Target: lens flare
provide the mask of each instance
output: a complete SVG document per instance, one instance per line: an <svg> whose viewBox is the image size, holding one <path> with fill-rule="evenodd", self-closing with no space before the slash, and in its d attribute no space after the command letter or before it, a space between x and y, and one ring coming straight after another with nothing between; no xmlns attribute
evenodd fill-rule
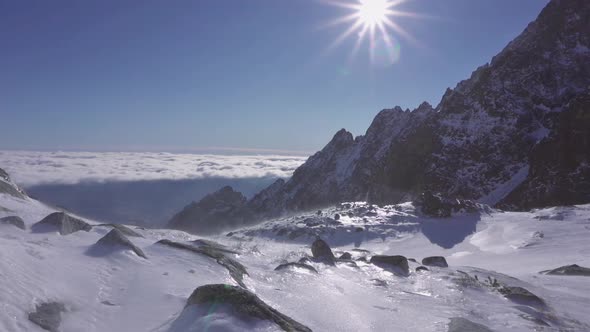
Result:
<svg viewBox="0 0 590 332"><path fill-rule="evenodd" d="M350 23L349 27L341 34L337 38L328 48L328 50L335 48L346 39L352 36L356 33L356 41L350 56L354 58L367 38L369 45L368 52L373 64L380 58L380 63L388 62L394 63L399 60L401 46L395 37L400 37L415 43L415 39L398 24L394 18L400 16L418 17L416 13L404 12L395 8L407 0L325 0L324 2L330 5L347 9L353 11L349 14L338 18L329 23L328 26ZM383 59L389 59L384 62Z"/></svg>

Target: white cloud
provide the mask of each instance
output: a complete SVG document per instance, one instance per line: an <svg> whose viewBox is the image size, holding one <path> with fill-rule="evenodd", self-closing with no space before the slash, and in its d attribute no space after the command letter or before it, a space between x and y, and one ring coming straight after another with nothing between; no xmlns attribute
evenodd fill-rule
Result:
<svg viewBox="0 0 590 332"><path fill-rule="evenodd" d="M210 177L237 178L290 177L295 169L305 161L307 157L297 156L267 155L221 155L136 152L42 152L20 151L0 151L0 167L7 171L15 182L23 186L52 183L71 184L86 181L127 181L177 179L194 179Z"/></svg>

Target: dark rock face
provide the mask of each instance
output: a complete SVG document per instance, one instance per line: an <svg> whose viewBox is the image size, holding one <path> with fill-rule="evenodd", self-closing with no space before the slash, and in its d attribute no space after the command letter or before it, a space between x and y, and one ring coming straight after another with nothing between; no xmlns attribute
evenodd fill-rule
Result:
<svg viewBox="0 0 590 332"><path fill-rule="evenodd" d="M526 180L499 203L500 208L526 210L547 206L581 204L590 202L590 90L571 100L556 117L556 123L551 134L545 139L532 149L529 159L530 169Z"/></svg>
<svg viewBox="0 0 590 332"><path fill-rule="evenodd" d="M590 276L590 268L582 267L575 264L564 266L548 271L543 271L544 274L551 275L575 276Z"/></svg>
<svg viewBox="0 0 590 332"><path fill-rule="evenodd" d="M448 326L448 332L493 332L492 330L485 326L481 324L475 323L467 319L459 317L452 317Z"/></svg>
<svg viewBox="0 0 590 332"><path fill-rule="evenodd" d="M521 287L515 287L508 286L504 287L500 287L499 292L505 297L510 300L516 303L525 305L529 305L535 307L545 307L545 301L536 295L532 293L526 289Z"/></svg>
<svg viewBox="0 0 590 332"><path fill-rule="evenodd" d="M5 224L9 224L21 229L24 230L26 229L24 221L19 217L17 216L8 216L6 217L0 218L0 223Z"/></svg>
<svg viewBox="0 0 590 332"><path fill-rule="evenodd" d="M229 272L231 277L242 287L247 288L243 281L244 275L248 275L246 268L240 263L234 259L228 256L223 252L218 250L213 247L205 245L203 246L197 246L183 243L175 242L165 239L157 242L157 244L166 245L175 248L193 252L215 259L217 263L226 268Z"/></svg>
<svg viewBox="0 0 590 332"><path fill-rule="evenodd" d="M233 190L233 188L226 186L216 192L206 196L198 202L190 204L172 218L168 225L172 228L183 230L197 234L208 234L217 233L230 228L234 228L245 225L251 222L252 214L246 204L248 200L242 194Z"/></svg>
<svg viewBox="0 0 590 332"><path fill-rule="evenodd" d="M304 263L294 262L290 262L292 263L288 263L282 264L280 265L275 268L275 271L278 271L286 269L293 267L302 268L312 272L317 273L317 270L312 266Z"/></svg>
<svg viewBox="0 0 590 332"><path fill-rule="evenodd" d="M311 248L313 257L318 260L329 263L333 264L335 260L335 257L329 245L323 240L318 238L312 244Z"/></svg>
<svg viewBox="0 0 590 332"><path fill-rule="evenodd" d="M438 217L448 217L452 211L473 207L471 200L502 208L519 210L550 205L590 203L590 119L587 111L590 105L590 32L590 0L552 0L534 21L487 64L476 69L468 79L447 90L439 104L434 108L425 102L413 111L397 108L380 111L364 136L355 137L344 129L337 132L329 143L297 169L288 181L279 180L246 202L242 215L257 221L287 213L314 209L347 201L367 201L379 204L389 204L416 199L423 191L443 194L426 206L424 213ZM188 218L187 222L215 225L217 218L203 214L202 218ZM446 199L440 197L453 198L456 202Z"/></svg>
<svg viewBox="0 0 590 332"><path fill-rule="evenodd" d="M128 249L132 251L140 257L147 259L147 258L143 251L132 243L121 231L115 228L113 229L103 237L97 241L95 245L90 249L90 254L99 254L97 255L105 254L105 249L112 250L116 250L120 248Z"/></svg>
<svg viewBox="0 0 590 332"><path fill-rule="evenodd" d="M244 289L239 287L221 284L213 284L199 287L193 292L187 301L186 306L197 305L206 305L217 306L220 304L230 305L238 316L245 319L254 318L273 322L285 331L298 332L311 332L311 329L274 309L264 302L254 294Z"/></svg>
<svg viewBox="0 0 590 332"><path fill-rule="evenodd" d="M445 258L441 256L433 256L431 257L427 257L422 260L422 264L428 266L444 267L448 267L448 263L447 263Z"/></svg>
<svg viewBox="0 0 590 332"><path fill-rule="evenodd" d="M25 198L26 196L25 192L15 184L12 182L7 172L0 168L0 194L2 193L10 195L19 198Z"/></svg>
<svg viewBox="0 0 590 332"><path fill-rule="evenodd" d="M135 237L143 237L142 235L128 227L124 225L120 224L99 224L101 225L96 225L96 227L104 226L106 227L110 227L119 231L124 235L126 236Z"/></svg>
<svg viewBox="0 0 590 332"><path fill-rule="evenodd" d="M81 220L73 217L63 212L56 212L49 215L42 220L32 226L32 232L49 232L57 230L62 235L67 235L79 231L84 231L89 232L92 228L92 226Z"/></svg>
<svg viewBox="0 0 590 332"><path fill-rule="evenodd" d="M352 255L350 253L346 252L342 254L339 258L341 260L350 260L352 259Z"/></svg>
<svg viewBox="0 0 590 332"><path fill-rule="evenodd" d="M409 275L409 266L407 258L403 256L397 255L392 256L380 255L376 255L371 257L370 262L371 263L380 267L393 270L396 274L400 274L405 276Z"/></svg>
<svg viewBox="0 0 590 332"><path fill-rule="evenodd" d="M57 332L61 323L61 313L66 311L64 304L57 302L48 302L36 306L36 311L29 313L28 318L29 320L44 329L51 332Z"/></svg>

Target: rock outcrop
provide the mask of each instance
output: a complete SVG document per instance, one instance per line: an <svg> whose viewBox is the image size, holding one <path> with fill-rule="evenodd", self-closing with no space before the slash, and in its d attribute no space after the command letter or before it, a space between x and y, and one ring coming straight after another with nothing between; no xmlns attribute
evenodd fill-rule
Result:
<svg viewBox="0 0 590 332"><path fill-rule="evenodd" d="M12 225L23 230L27 229L26 228L24 221L20 217L16 216L8 216L6 217L0 218L0 224L7 224Z"/></svg>
<svg viewBox="0 0 590 332"><path fill-rule="evenodd" d="M390 270L395 273L401 275L405 276L409 275L409 264L407 258L403 256L399 255L390 256L382 255L376 255L371 257L370 262L371 263L380 267Z"/></svg>
<svg viewBox="0 0 590 332"><path fill-rule="evenodd" d="M590 276L590 268L583 267L576 264L572 264L572 265L563 266L552 270L546 271L542 271L542 273L549 275L575 276Z"/></svg>
<svg viewBox="0 0 590 332"><path fill-rule="evenodd" d="M253 318L272 322L279 326L283 331L298 332L311 332L311 329L271 307L254 294L242 288L234 286L222 284L213 284L198 287L191 295L187 301L186 307L194 305L201 306L219 306L219 304L229 305L238 317L244 319L251 319Z"/></svg>
<svg viewBox="0 0 590 332"><path fill-rule="evenodd" d="M99 256L110 252L116 250L125 249L133 251L137 256L147 259L147 257L141 249L135 245L125 236L123 232L116 228L113 229L103 237L100 239L90 248L89 253Z"/></svg>
<svg viewBox="0 0 590 332"><path fill-rule="evenodd" d="M29 313L28 318L29 320L44 329L51 332L58 332L61 321L61 314L66 311L65 305L59 302L48 302L37 305L35 312Z"/></svg>
<svg viewBox="0 0 590 332"><path fill-rule="evenodd" d="M330 247L323 239L317 238L312 244L311 249L314 259L325 262L333 264L335 260L335 257Z"/></svg>
<svg viewBox="0 0 590 332"><path fill-rule="evenodd" d="M226 229L231 229L248 224L251 220L252 214L247 206L247 198L240 193L233 190L233 188L226 186L216 192L206 196L198 202L195 202L185 207L182 211L175 215L169 223L170 228L183 230L197 234L206 234L219 233Z"/></svg>
<svg viewBox="0 0 590 332"><path fill-rule="evenodd" d="M448 264L445 258L441 256L430 256L432 257L427 257L422 260L422 264L426 266L446 267L448 267Z"/></svg>
<svg viewBox="0 0 590 332"><path fill-rule="evenodd" d="M25 192L14 183L10 178L7 172L0 168L0 194L5 194L13 196L21 199L27 197Z"/></svg>
<svg viewBox="0 0 590 332"><path fill-rule="evenodd" d="M89 232L92 228L92 226L82 220L71 216L63 212L54 212L49 215L37 223L32 226L32 232L47 232L58 231L62 235L67 235L79 231L84 231Z"/></svg>

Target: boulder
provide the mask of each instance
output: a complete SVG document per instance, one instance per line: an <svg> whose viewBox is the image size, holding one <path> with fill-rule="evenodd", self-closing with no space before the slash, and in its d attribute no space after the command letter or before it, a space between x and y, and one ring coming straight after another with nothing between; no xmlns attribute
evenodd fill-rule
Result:
<svg viewBox="0 0 590 332"><path fill-rule="evenodd" d="M296 262L292 262L290 263L285 263L280 265L275 268L275 271L278 271L293 267L306 269L307 270L312 272L317 273L317 271L313 266L303 263Z"/></svg>
<svg viewBox="0 0 590 332"><path fill-rule="evenodd" d="M492 330L485 326L481 324L475 323L467 319L459 317L452 317L448 326L448 332L493 332Z"/></svg>
<svg viewBox="0 0 590 332"><path fill-rule="evenodd" d="M344 252L339 258L341 260L350 260L352 259L352 255L348 252Z"/></svg>
<svg viewBox="0 0 590 332"><path fill-rule="evenodd" d="M582 267L578 265L574 264L570 265L564 266L551 270L541 272L549 275L553 275L574 276L590 276L590 268Z"/></svg>
<svg viewBox="0 0 590 332"><path fill-rule="evenodd" d="M376 255L371 257L370 262L371 263L378 266L383 268L392 270L394 273L399 274L406 276L409 275L409 266L407 258L403 256L399 255L390 256L382 255Z"/></svg>
<svg viewBox="0 0 590 332"><path fill-rule="evenodd" d="M416 272L423 271L429 271L429 269L423 266L420 266L415 269Z"/></svg>
<svg viewBox="0 0 590 332"><path fill-rule="evenodd" d="M124 225L120 224L116 224L108 223L110 224L105 224L95 225L97 226L101 226L110 227L118 230L126 236L135 237L143 237L142 235L128 227Z"/></svg>
<svg viewBox="0 0 590 332"><path fill-rule="evenodd" d="M1 218L0 219L0 224L9 224L21 229L24 230L26 229L24 221L19 217L17 216L9 216Z"/></svg>
<svg viewBox="0 0 590 332"><path fill-rule="evenodd" d="M108 253L108 251L122 249L127 249L131 250L136 254L141 257L147 259L147 258L143 251L132 243L119 229L114 228L108 233L103 237L96 242L94 246L90 249L90 253L93 254L102 255Z"/></svg>
<svg viewBox="0 0 590 332"><path fill-rule="evenodd" d="M44 329L51 332L57 332L61 323L61 313L66 311L65 305L61 303L57 302L46 302L48 303L43 303L36 306L36 311L29 313L28 318L29 320Z"/></svg>
<svg viewBox="0 0 590 332"><path fill-rule="evenodd" d="M336 213L334 216L334 220L338 221L340 218L340 214Z"/></svg>
<svg viewBox="0 0 590 332"><path fill-rule="evenodd" d="M62 235L67 235L79 231L84 231L89 232L92 228L92 226L81 220L73 217L63 212L54 212L32 226L32 231L41 233L45 232L49 232L57 230Z"/></svg>
<svg viewBox="0 0 590 332"><path fill-rule="evenodd" d="M333 264L335 260L335 257L330 247L323 239L317 238L313 243L311 249L313 257L317 260Z"/></svg>
<svg viewBox="0 0 590 332"><path fill-rule="evenodd" d="M447 263L445 258L441 256L430 256L432 257L427 257L422 260L422 264L426 266L446 267L448 267L448 263Z"/></svg>
<svg viewBox="0 0 590 332"><path fill-rule="evenodd" d="M535 307L545 307L545 301L536 295L532 293L526 289L522 287L505 286L500 288L499 287L499 292L505 297L510 300L518 304L529 305Z"/></svg>
<svg viewBox="0 0 590 332"><path fill-rule="evenodd" d="M234 313L243 319L247 319L252 318L274 322L284 331L303 332L311 332L311 329L274 309L264 302L254 294L240 287L223 284L212 284L198 287L191 295L187 301L186 306L198 305L199 306L210 306L212 309L218 307L221 303L232 307Z"/></svg>

